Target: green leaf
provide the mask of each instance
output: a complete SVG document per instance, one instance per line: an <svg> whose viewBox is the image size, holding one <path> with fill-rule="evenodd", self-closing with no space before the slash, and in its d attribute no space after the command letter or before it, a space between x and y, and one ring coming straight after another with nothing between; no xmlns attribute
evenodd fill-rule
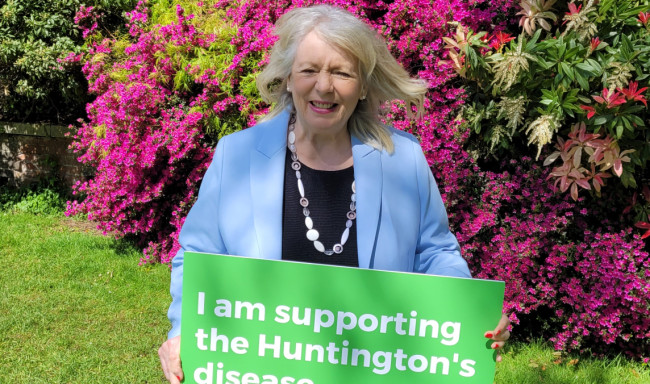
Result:
<svg viewBox="0 0 650 384"><path fill-rule="evenodd" d="M583 90L588 91L589 89L589 84L587 80L578 72L576 72L575 77L580 86Z"/></svg>
<svg viewBox="0 0 650 384"><path fill-rule="evenodd" d="M595 68L588 63L584 62L580 63L578 63L574 66L577 68L581 70L586 72L591 73L596 70L595 69Z"/></svg>
<svg viewBox="0 0 650 384"><path fill-rule="evenodd" d="M565 62L561 62L560 64L564 72L571 80L575 80L575 76L571 67Z"/></svg>
<svg viewBox="0 0 650 384"><path fill-rule="evenodd" d="M598 126L607 123L608 119L604 116L595 116L593 122L593 124Z"/></svg>
<svg viewBox="0 0 650 384"><path fill-rule="evenodd" d="M628 117L632 122L638 126L645 126L643 119L636 115L628 115Z"/></svg>
<svg viewBox="0 0 650 384"><path fill-rule="evenodd" d="M601 65L596 60L590 59L588 59L584 62L587 64L593 68L594 68L595 72L594 74L596 75L602 73L603 70Z"/></svg>
<svg viewBox="0 0 650 384"><path fill-rule="evenodd" d="M647 108L643 105L633 105L625 108L622 112L626 113L627 114L633 114L641 111L645 111Z"/></svg>
<svg viewBox="0 0 650 384"><path fill-rule="evenodd" d="M630 123L626 116L620 116L619 119L619 121L621 121L626 129L629 130L633 132L634 130L634 129Z"/></svg>
<svg viewBox="0 0 650 384"><path fill-rule="evenodd" d="M571 48L565 53L564 58L568 61L572 59L583 49L582 46L576 46ZM574 41L571 41L571 42L573 46Z"/></svg>
<svg viewBox="0 0 650 384"><path fill-rule="evenodd" d="M542 30L540 27L535 33L532 37L527 43L525 47L525 51L531 53L536 51L535 46L541 34Z"/></svg>
<svg viewBox="0 0 650 384"><path fill-rule="evenodd" d="M622 19L637 16L640 12L644 12L648 11L648 5L644 6L644 5L631 8L629 6L629 2L626 7L625 11L618 13L618 17Z"/></svg>
<svg viewBox="0 0 650 384"><path fill-rule="evenodd" d="M564 112L565 113L571 117L571 118L575 118L575 115L573 111L573 108L563 108Z"/></svg>
<svg viewBox="0 0 650 384"><path fill-rule="evenodd" d="M637 54L634 50L633 44L627 35L623 34L621 34L621 39L622 43L619 49L620 49L621 56L623 57L625 61L631 61Z"/></svg>
<svg viewBox="0 0 650 384"><path fill-rule="evenodd" d="M616 0L602 0L599 5L598 7L598 11L601 16L604 16L613 5Z"/></svg>
<svg viewBox="0 0 650 384"><path fill-rule="evenodd" d="M536 59L537 64L543 69L548 69L552 67L554 63L553 62L549 62L545 60L541 57L539 55Z"/></svg>
<svg viewBox="0 0 650 384"><path fill-rule="evenodd" d="M627 188L637 188L637 184L635 179L633 175L629 172L624 171L621 176L621 181L623 185Z"/></svg>
<svg viewBox="0 0 650 384"><path fill-rule="evenodd" d="M616 138L619 139L622 137L624 131L624 127L621 125L617 125L616 128Z"/></svg>
<svg viewBox="0 0 650 384"><path fill-rule="evenodd" d="M582 95L578 95L578 100L585 104L589 104L593 101L591 99L587 97Z"/></svg>
<svg viewBox="0 0 650 384"><path fill-rule="evenodd" d="M553 100L557 100L557 96L556 93L550 90L544 89L541 90L541 91L544 98Z"/></svg>

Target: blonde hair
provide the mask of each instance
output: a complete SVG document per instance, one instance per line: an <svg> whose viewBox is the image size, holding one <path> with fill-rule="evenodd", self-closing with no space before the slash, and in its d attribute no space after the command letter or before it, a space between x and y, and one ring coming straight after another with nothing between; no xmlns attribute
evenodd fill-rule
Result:
<svg viewBox="0 0 650 384"><path fill-rule="evenodd" d="M392 154L394 148L388 128L381 123L382 104L394 100L403 100L406 104L406 112L410 117L414 117L412 106L417 107L417 116L422 116L424 97L427 91L427 85L424 80L411 78L408 74L390 53L384 40L370 27L345 10L327 5L318 5L305 8L296 8L283 15L276 23L275 34L279 37L271 51L269 62L257 78L257 87L264 101L270 104L275 103L275 108L263 119L270 119L289 107L294 108L291 93L287 91L287 81L295 58L298 45L307 34L314 31L326 42L357 59L362 83L362 88L366 93L366 99L359 102L348 123L349 132L364 142L379 150L384 149Z"/></svg>

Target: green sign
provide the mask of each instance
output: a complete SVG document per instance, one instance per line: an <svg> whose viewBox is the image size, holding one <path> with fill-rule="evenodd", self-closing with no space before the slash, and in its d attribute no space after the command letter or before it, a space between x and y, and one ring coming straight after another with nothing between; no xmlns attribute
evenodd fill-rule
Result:
<svg viewBox="0 0 650 384"><path fill-rule="evenodd" d="M181 342L181 357L186 382L206 384L241 384L440 383L493 383L496 353L490 347L492 341L482 337L485 331L494 329L500 319L504 290L504 282L413 274L186 252L184 263Z"/></svg>

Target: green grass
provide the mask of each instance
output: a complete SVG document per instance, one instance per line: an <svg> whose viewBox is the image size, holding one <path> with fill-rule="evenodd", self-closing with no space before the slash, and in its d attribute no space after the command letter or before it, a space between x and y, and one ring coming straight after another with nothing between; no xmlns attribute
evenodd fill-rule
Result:
<svg viewBox="0 0 650 384"><path fill-rule="evenodd" d="M0 270L0 383L164 383L158 362L157 350L169 327L165 314L169 301L168 289L169 269L162 265L138 267L140 252L118 241L99 235L80 222L57 216L42 216L12 211L15 213L0 212L0 253L2 262ZM502 384L550 383L555 384L650 384L650 370L647 365L622 358L602 359L573 356L558 356L547 344L539 343L510 343L505 352L503 362L498 364L495 383Z"/></svg>
<svg viewBox="0 0 650 384"><path fill-rule="evenodd" d="M565 355L554 351L548 344L537 341L530 343L510 343L506 348L502 362L497 365L495 384L537 384L541 383L556 384L646 384L650 383L650 369L647 364L631 361L622 357L604 358L600 359L587 356L571 355Z"/></svg>
<svg viewBox="0 0 650 384"><path fill-rule="evenodd" d="M137 267L140 252L114 240L83 229L75 229L79 223L56 216L38 216L22 213L0 213L0 253L2 260L0 271L0 344L2 373L0 383L162 383L156 349L164 339L168 324L165 314L169 299L168 291L169 269L163 265Z"/></svg>

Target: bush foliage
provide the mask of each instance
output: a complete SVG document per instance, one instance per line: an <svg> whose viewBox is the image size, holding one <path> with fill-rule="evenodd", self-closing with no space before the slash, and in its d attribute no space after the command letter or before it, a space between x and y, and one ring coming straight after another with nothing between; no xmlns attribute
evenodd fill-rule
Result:
<svg viewBox="0 0 650 384"><path fill-rule="evenodd" d="M514 322L524 321L540 329L535 335L553 338L557 348L602 351L618 349L640 357L650 349L650 257L634 225L645 208L641 195L645 165L645 45L648 35L635 2L609 0L551 8L555 1L405 0L390 2L328 0L358 15L383 34L396 58L414 74L428 80L431 86L423 120L408 121L398 101L386 107L386 122L419 136L449 211L450 224L476 277L506 280L506 307ZM169 262L178 249L177 234L196 194L202 176L211 159L214 143L223 135L254 124L256 117L268 111L255 91L254 80L273 41L272 25L289 7L313 4L307 1L189 1L142 3L129 15L129 36L115 38L106 36L93 26L94 12L84 7L77 19L87 27L88 51L83 55L84 71L96 100L88 105L88 117L81 125L74 146L82 161L98 170L94 178L75 187L82 198L69 203L68 213L85 213L107 231L138 237L146 249L142 262ZM583 176L543 165L536 157L561 160ZM592 24L605 34L594 49ZM640 190L633 205L626 185ZM548 147L560 136L558 154ZM614 77L624 82L608 88ZM617 121L625 127L620 135Z"/></svg>
<svg viewBox="0 0 650 384"><path fill-rule="evenodd" d="M86 103L89 99L86 92L87 85L78 65L64 65L59 61L71 53L75 54L80 53L84 44L82 33L75 26L74 16L82 2L78 0L54 0L46 1L24 0L10 0L0 2L0 120L39 122L70 123L80 116ZM107 1L103 0L83 2L98 7L104 15L104 26L112 29L122 24L121 13L134 6L135 1L131 0Z"/></svg>
<svg viewBox="0 0 650 384"><path fill-rule="evenodd" d="M0 187L0 211L29 213L36 215L63 215L66 204L66 196L59 184L54 180L45 180L33 186L18 189L5 186Z"/></svg>

